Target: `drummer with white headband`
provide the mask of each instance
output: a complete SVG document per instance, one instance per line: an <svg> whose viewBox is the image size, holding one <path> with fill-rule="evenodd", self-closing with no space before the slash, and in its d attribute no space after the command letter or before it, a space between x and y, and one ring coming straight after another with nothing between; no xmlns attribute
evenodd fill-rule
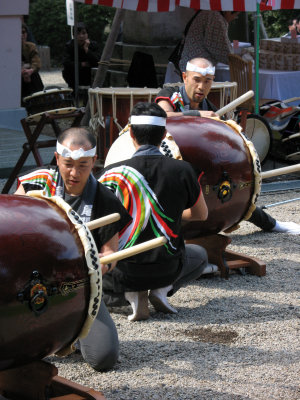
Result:
<svg viewBox="0 0 300 400"><path fill-rule="evenodd" d="M132 221L120 235L120 246L127 247L152 239L158 236L164 236L167 240L166 244L158 249L120 261L112 271L103 277L104 300L108 306L127 306L127 300L131 304L133 313L127 318L131 321L137 321L149 318L148 298L157 311L165 313L176 313L177 311L168 301L167 297L171 296L184 285L201 275L207 264L207 252L200 246L189 244L185 245L181 230L181 220L205 220L207 216L207 208L197 176L189 163L164 156L158 149L166 134L166 113L156 103L137 103L132 110L130 120L130 132L136 151L131 158L108 166L104 170L100 178L100 182L108 186L123 203L132 217Z"/></svg>
<svg viewBox="0 0 300 400"><path fill-rule="evenodd" d="M166 111L168 117L173 116L191 116L214 117L218 116L215 114L216 108L207 98L213 82L215 73L215 68L211 62L203 58L195 58L186 63L186 71L182 73L184 85L180 87L176 86L163 88L158 94L155 101Z"/></svg>
<svg viewBox="0 0 300 400"><path fill-rule="evenodd" d="M97 157L96 152L96 141L94 135L85 128L81 127L73 127L59 134L55 155L58 166L43 167L30 172L18 179L19 186L15 194L25 195L30 190L42 190L47 197L57 196L63 198L80 216L83 221L87 222L114 213L118 213L122 216L119 221L92 231L98 250L103 255L107 255L118 250L118 233L132 220L117 198L94 178L92 171ZM117 330L102 300L98 314L88 334L84 339L80 339L80 347L84 360L98 371L112 368L117 361L119 348ZM101 265L103 275L111 270L115 265Z"/></svg>
<svg viewBox="0 0 300 400"><path fill-rule="evenodd" d="M202 58L195 58L186 63L186 71L182 73L184 85L180 87L176 86L163 88L158 94L155 101L167 114L168 117L173 116L190 116L213 117L218 117L215 113L218 109L206 98L210 91L214 78L215 68L209 60ZM300 234L300 226L292 222L284 222L276 220L259 207L256 207L248 221L265 231L294 234Z"/></svg>

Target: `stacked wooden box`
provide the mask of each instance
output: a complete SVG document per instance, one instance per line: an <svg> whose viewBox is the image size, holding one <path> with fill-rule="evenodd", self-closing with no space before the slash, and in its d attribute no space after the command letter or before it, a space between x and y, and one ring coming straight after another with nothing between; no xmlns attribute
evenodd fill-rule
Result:
<svg viewBox="0 0 300 400"><path fill-rule="evenodd" d="M267 39L261 40L260 45L260 68L265 69L282 70L295 71L300 70L300 43L296 40L286 38L284 41L278 41Z"/></svg>

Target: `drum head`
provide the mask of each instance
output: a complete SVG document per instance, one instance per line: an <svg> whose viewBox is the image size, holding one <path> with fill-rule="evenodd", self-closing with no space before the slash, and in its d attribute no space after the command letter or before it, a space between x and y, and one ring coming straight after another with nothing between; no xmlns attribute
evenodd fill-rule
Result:
<svg viewBox="0 0 300 400"><path fill-rule="evenodd" d="M41 118L44 113L46 112L49 114L58 114L56 115L62 114L66 114L71 113L77 110L77 108L75 107L67 107L69 108L64 108L46 111L28 116L26 119L26 121L30 123L33 122L37 123Z"/></svg>
<svg viewBox="0 0 300 400"><path fill-rule="evenodd" d="M261 164L265 161L270 151L272 142L272 133L270 128L268 124L264 119L264 118L258 115L250 114L247 118L246 125L245 134L249 140L251 140L258 154Z"/></svg>
<svg viewBox="0 0 300 400"><path fill-rule="evenodd" d="M23 101L26 102L35 98L43 96L46 96L50 94L59 94L68 93L68 94L73 92L73 89L69 88L55 88L51 89L46 89L42 91L36 92L29 96L23 98Z"/></svg>

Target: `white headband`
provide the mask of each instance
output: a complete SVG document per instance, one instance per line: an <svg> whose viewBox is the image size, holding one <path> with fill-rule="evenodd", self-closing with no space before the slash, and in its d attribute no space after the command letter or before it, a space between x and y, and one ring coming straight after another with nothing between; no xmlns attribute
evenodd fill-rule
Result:
<svg viewBox="0 0 300 400"><path fill-rule="evenodd" d="M189 62L187 62L186 71L198 72L204 76L209 75L214 75L215 73L215 67L211 66L205 68L201 68Z"/></svg>
<svg viewBox="0 0 300 400"><path fill-rule="evenodd" d="M77 150L72 151L68 148L64 146L57 141L56 145L56 149L57 153L64 157L68 158L72 158L74 160L78 160L79 158L86 157L91 157L95 156L96 152L96 147L93 148L89 150L85 151L81 148Z"/></svg>
<svg viewBox="0 0 300 400"><path fill-rule="evenodd" d="M154 116L141 115L137 116L136 117L135 115L130 117L130 121L131 125L151 125L162 126L166 126L166 118Z"/></svg>

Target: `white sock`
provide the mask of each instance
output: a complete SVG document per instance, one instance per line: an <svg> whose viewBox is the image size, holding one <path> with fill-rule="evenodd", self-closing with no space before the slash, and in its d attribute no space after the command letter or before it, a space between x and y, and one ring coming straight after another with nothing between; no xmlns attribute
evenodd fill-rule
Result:
<svg viewBox="0 0 300 400"><path fill-rule="evenodd" d="M300 225L297 224L293 222L286 222L276 221L275 227L271 230L274 232L283 233L296 234L300 234Z"/></svg>
<svg viewBox="0 0 300 400"><path fill-rule="evenodd" d="M218 271L218 266L214 264L210 263L208 263L202 272L201 275L213 273Z"/></svg>

